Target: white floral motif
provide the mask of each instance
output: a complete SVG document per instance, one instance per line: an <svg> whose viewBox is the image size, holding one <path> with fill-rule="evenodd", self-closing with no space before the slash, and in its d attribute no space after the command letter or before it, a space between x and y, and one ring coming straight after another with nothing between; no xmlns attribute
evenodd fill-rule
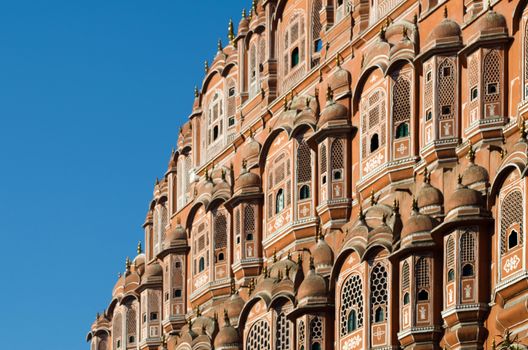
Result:
<svg viewBox="0 0 528 350"><path fill-rule="evenodd" d="M343 350L350 350L356 348L361 342L361 338L358 334L347 341L345 343L343 347Z"/></svg>
<svg viewBox="0 0 528 350"><path fill-rule="evenodd" d="M504 271L507 273L512 272L510 271L516 270L520 262L520 260L517 255L515 255L507 259L504 265Z"/></svg>
<svg viewBox="0 0 528 350"><path fill-rule="evenodd" d="M379 153L371 159L367 161L364 168L364 172L367 173L374 169L381 164L383 160L383 156L381 152Z"/></svg>

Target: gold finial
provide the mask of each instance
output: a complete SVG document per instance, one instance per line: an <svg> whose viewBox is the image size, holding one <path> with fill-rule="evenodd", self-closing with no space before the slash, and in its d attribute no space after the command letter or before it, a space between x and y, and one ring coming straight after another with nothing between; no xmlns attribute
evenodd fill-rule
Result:
<svg viewBox="0 0 528 350"><path fill-rule="evenodd" d="M285 96L283 101L284 105L284 110L288 110L288 98L289 97Z"/></svg>
<svg viewBox="0 0 528 350"><path fill-rule="evenodd" d="M430 182L430 174L427 167L425 167L423 175L424 177L424 183L425 183L429 184Z"/></svg>
<svg viewBox="0 0 528 350"><path fill-rule="evenodd" d="M388 28L390 25L392 21L393 20L389 17L391 16L387 16L385 23L385 27Z"/></svg>
<svg viewBox="0 0 528 350"><path fill-rule="evenodd" d="M377 204L377 201L375 197L375 193L373 189L371 191L371 204L372 206Z"/></svg>
<svg viewBox="0 0 528 350"><path fill-rule="evenodd" d="M365 63L365 56L366 55L362 54L360 65L361 68L363 68Z"/></svg>
<svg viewBox="0 0 528 350"><path fill-rule="evenodd" d="M251 295L255 288L255 282L253 278L252 278L249 283L249 288L248 286L249 291L249 295Z"/></svg>
<svg viewBox="0 0 528 350"><path fill-rule="evenodd" d="M468 160L472 163L474 163L475 159L476 152L475 152L471 143L470 141L469 148L467 156Z"/></svg>
<svg viewBox="0 0 528 350"><path fill-rule="evenodd" d="M197 86L195 86L194 90L194 94L195 98L198 98L199 96L199 91Z"/></svg>
<svg viewBox="0 0 528 350"><path fill-rule="evenodd" d="M413 17L413 23L416 27L418 23L418 16L416 12Z"/></svg>
<svg viewBox="0 0 528 350"><path fill-rule="evenodd" d="M503 149L501 149L500 154L500 155L502 161L505 157L507 153L507 151Z"/></svg>
<svg viewBox="0 0 528 350"><path fill-rule="evenodd" d="M361 221L365 220L365 216L362 205L360 203L359 214L359 218Z"/></svg>
<svg viewBox="0 0 528 350"><path fill-rule="evenodd" d="M458 185L462 185L462 176L463 175L459 174L458 173L457 182Z"/></svg>
<svg viewBox="0 0 528 350"><path fill-rule="evenodd" d="M242 19L245 19L243 20L247 19L247 15L245 7L242 11Z"/></svg>
<svg viewBox="0 0 528 350"><path fill-rule="evenodd" d="M190 316L187 320L188 329L189 333L192 329L192 324L193 326L192 319Z"/></svg>
<svg viewBox="0 0 528 350"><path fill-rule="evenodd" d="M226 173L225 169L222 169L221 176L222 180L225 181L226 181Z"/></svg>
<svg viewBox="0 0 528 350"><path fill-rule="evenodd" d="M206 73L208 73L209 69L209 64L207 60L205 60L204 65L205 74Z"/></svg>
<svg viewBox="0 0 528 350"><path fill-rule="evenodd" d="M200 309L198 305L195 309L196 316L199 317L202 315Z"/></svg>
<svg viewBox="0 0 528 350"><path fill-rule="evenodd" d="M126 272L130 272L131 265L131 261L129 257L127 257L126 260L125 264L126 268Z"/></svg>
<svg viewBox="0 0 528 350"><path fill-rule="evenodd" d="M273 261L274 263L278 261L277 260L276 248L273 253Z"/></svg>
<svg viewBox="0 0 528 350"><path fill-rule="evenodd" d="M326 94L327 101L332 101L333 99L333 93L332 89L330 85L328 85L327 90L327 96Z"/></svg>
<svg viewBox="0 0 528 350"><path fill-rule="evenodd" d="M446 5L444 8L444 18L446 18L447 20L448 16L448 10Z"/></svg>
<svg viewBox="0 0 528 350"><path fill-rule="evenodd" d="M118 278L121 278L122 277L122 273L120 272L118 272Z"/></svg>
<svg viewBox="0 0 528 350"><path fill-rule="evenodd" d="M287 259L291 261L292 260L292 256L291 251L288 251L287 255Z"/></svg>
<svg viewBox="0 0 528 350"><path fill-rule="evenodd" d="M339 67L341 66L341 60L340 55L338 52L336 55L336 60L335 58L336 64L336 66Z"/></svg>
<svg viewBox="0 0 528 350"><path fill-rule="evenodd" d="M234 280L231 280L230 287L230 294L232 295L236 294L236 285Z"/></svg>
<svg viewBox="0 0 528 350"><path fill-rule="evenodd" d="M220 39L218 39L217 47L218 51L218 52L222 52L223 50L222 40Z"/></svg>
<svg viewBox="0 0 528 350"><path fill-rule="evenodd" d="M280 269L277 274L277 280L280 281L282 280L283 276L282 272Z"/></svg>
<svg viewBox="0 0 528 350"><path fill-rule="evenodd" d="M299 266L302 262L302 254L300 253L298 253L297 258L297 263Z"/></svg>
<svg viewBox="0 0 528 350"><path fill-rule="evenodd" d="M264 265L263 270L262 268L262 273L264 277L264 278L268 278L268 269L267 265Z"/></svg>
<svg viewBox="0 0 528 350"><path fill-rule="evenodd" d="M230 43L233 44L234 42L235 36L234 31L234 27L233 20L231 19L229 20L228 29L228 38Z"/></svg>
<svg viewBox="0 0 528 350"><path fill-rule="evenodd" d="M315 267L314 260L313 256L310 256L309 265L310 270L315 270Z"/></svg>
<svg viewBox="0 0 528 350"><path fill-rule="evenodd" d="M488 6L488 11L493 11L493 7L491 1L492 0L488 0L487 4Z"/></svg>
<svg viewBox="0 0 528 350"><path fill-rule="evenodd" d="M258 1L254 0L252 2L252 10L256 15L257 13L257 2Z"/></svg>
<svg viewBox="0 0 528 350"><path fill-rule="evenodd" d="M290 266L286 266L285 269L284 279L289 279L289 273L291 268Z"/></svg>
<svg viewBox="0 0 528 350"><path fill-rule="evenodd" d="M141 255L143 251L142 250L142 245L140 240L137 245L137 252L138 256L140 253Z"/></svg>
<svg viewBox="0 0 528 350"><path fill-rule="evenodd" d="M384 41L385 39L386 28L383 25L380 30L380 34L379 35L380 39Z"/></svg>

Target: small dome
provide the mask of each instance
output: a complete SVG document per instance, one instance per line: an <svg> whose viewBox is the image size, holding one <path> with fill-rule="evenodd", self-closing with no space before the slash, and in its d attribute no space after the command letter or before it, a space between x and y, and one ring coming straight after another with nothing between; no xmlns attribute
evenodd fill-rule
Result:
<svg viewBox="0 0 528 350"><path fill-rule="evenodd" d="M182 240L184 241L188 238L187 237L185 229L181 224L176 224L178 225L172 226L167 230L166 235L166 242L170 245L171 242Z"/></svg>
<svg viewBox="0 0 528 350"><path fill-rule="evenodd" d="M125 283L125 277L120 275L113 289L113 296L114 296L123 292Z"/></svg>
<svg viewBox="0 0 528 350"><path fill-rule="evenodd" d="M482 183L487 185L489 181L489 175L486 169L471 162L467 169L464 171L462 176L463 180L462 184L465 186L470 186L474 184L478 184Z"/></svg>
<svg viewBox="0 0 528 350"><path fill-rule="evenodd" d="M222 178L218 180L217 180L213 187L213 194L217 192L224 191L230 192L231 191L231 187L227 181L223 178Z"/></svg>
<svg viewBox="0 0 528 350"><path fill-rule="evenodd" d="M462 207L470 206L483 207L483 198L480 192L466 187L461 184L463 178L459 178L459 183L458 187L454 192L449 198L447 202L447 210L450 211L457 208Z"/></svg>
<svg viewBox="0 0 528 350"><path fill-rule="evenodd" d="M444 202L444 198L442 192L438 189L434 187L427 181L422 187L418 193L417 198L417 204L420 209L432 206L442 206Z"/></svg>
<svg viewBox="0 0 528 350"><path fill-rule="evenodd" d="M344 120L348 119L348 109L341 104L334 101L331 90L329 90L327 100L326 106L322 110L321 116L318 122L318 125L321 126L329 122L339 120Z"/></svg>
<svg viewBox="0 0 528 350"><path fill-rule="evenodd" d="M162 277L163 274L163 270L159 263L155 262L147 266L143 278L148 279L146 278L155 277Z"/></svg>
<svg viewBox="0 0 528 350"><path fill-rule="evenodd" d="M219 350L224 349L239 349L242 343L240 336L238 332L231 324L228 316L227 311L224 311L224 325L216 336L214 342L214 348Z"/></svg>
<svg viewBox="0 0 528 350"><path fill-rule="evenodd" d="M431 31L428 37L427 42L440 41L450 41L448 40L460 41L462 32L459 25L454 21L446 17Z"/></svg>
<svg viewBox="0 0 528 350"><path fill-rule="evenodd" d="M245 190L250 191L260 190L261 182L259 175L251 172L244 168L243 168L240 176L236 179L235 184L235 190L236 192Z"/></svg>
<svg viewBox="0 0 528 350"><path fill-rule="evenodd" d="M350 72L342 68L340 64L340 59L338 56L336 59L338 68L328 79L328 84L335 93L339 95L343 92L350 90L351 76Z"/></svg>
<svg viewBox="0 0 528 350"><path fill-rule="evenodd" d="M485 31L506 30L507 28L507 23L505 18L502 14L498 13L491 9L480 19L479 23L479 27L480 31L485 32Z"/></svg>
<svg viewBox="0 0 528 350"><path fill-rule="evenodd" d="M330 246L326 242L322 236L318 241L315 248L313 252L314 262L316 268L321 268L325 267L332 266L333 262L334 255L332 250Z"/></svg>
<svg viewBox="0 0 528 350"><path fill-rule="evenodd" d="M298 289L297 298L299 301L303 299L308 298L326 297L327 295L326 281L323 277L315 272L315 268L313 265L313 259L311 262L310 270Z"/></svg>
<svg viewBox="0 0 528 350"><path fill-rule="evenodd" d="M239 294L240 293L235 293L231 295L231 296L226 302L226 308L228 315L230 319L238 319L243 308L245 304L245 302Z"/></svg>
<svg viewBox="0 0 528 350"><path fill-rule="evenodd" d="M245 161L251 162L258 159L260 153L261 147L260 143L257 141L251 136L249 136L249 137L244 145L240 150L240 159L247 160Z"/></svg>
<svg viewBox="0 0 528 350"><path fill-rule="evenodd" d="M207 194L211 196L213 192L214 188L214 184L207 174L205 180L200 183L198 187L198 195Z"/></svg>
<svg viewBox="0 0 528 350"><path fill-rule="evenodd" d="M243 15L239 23L238 30L238 35L242 35L246 33L249 29L249 22L246 15L245 11L244 10Z"/></svg>
<svg viewBox="0 0 528 350"><path fill-rule="evenodd" d="M415 207L411 215L404 225L402 231L402 238L416 233L429 232L433 229L434 226L432 220L428 215L420 214L417 207Z"/></svg>

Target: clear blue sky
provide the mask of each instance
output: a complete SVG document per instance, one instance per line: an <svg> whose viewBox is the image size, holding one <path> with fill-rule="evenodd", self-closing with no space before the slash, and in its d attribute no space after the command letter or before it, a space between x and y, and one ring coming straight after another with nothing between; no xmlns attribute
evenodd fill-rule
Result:
<svg viewBox="0 0 528 350"><path fill-rule="evenodd" d="M156 177L163 176L181 124L191 112L194 86L202 82L204 59L213 59L220 36L225 41L229 17L238 24L242 7L249 7L252 1L110 0L0 0L0 231L3 267L0 279L0 338L3 349L25 350L36 349L89 349L84 338L96 314L108 305L118 272L124 270L126 256L134 256L137 241L143 238L142 226Z"/></svg>

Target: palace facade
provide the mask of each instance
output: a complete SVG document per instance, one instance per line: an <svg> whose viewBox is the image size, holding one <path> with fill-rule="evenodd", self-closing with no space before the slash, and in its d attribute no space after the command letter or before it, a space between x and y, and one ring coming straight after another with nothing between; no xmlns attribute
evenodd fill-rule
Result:
<svg viewBox="0 0 528 350"><path fill-rule="evenodd" d="M202 87L196 90L190 118L177 133L177 144L170 157L165 175L155 185L144 225L146 250L127 262L112 291L111 302L93 323L87 338L92 350L291 349L299 350L420 349L494 349L504 337L508 343L524 343L528 337L528 247L525 235L528 187L528 145L525 121L528 117L528 0L420 0L259 0L243 15L236 30L230 21L226 47L219 42L215 60L206 64Z"/></svg>

